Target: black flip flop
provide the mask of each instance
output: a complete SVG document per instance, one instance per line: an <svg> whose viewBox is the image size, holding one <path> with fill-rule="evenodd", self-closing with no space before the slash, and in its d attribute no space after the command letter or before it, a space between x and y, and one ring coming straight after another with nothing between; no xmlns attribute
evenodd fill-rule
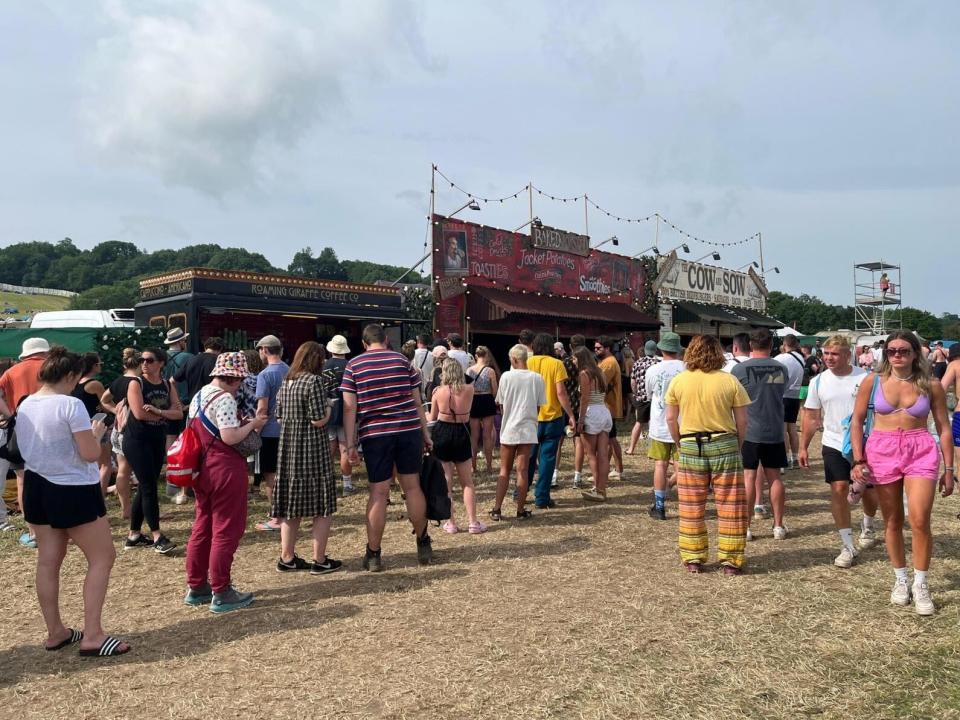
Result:
<svg viewBox="0 0 960 720"><path fill-rule="evenodd" d="M526 509L516 514L516 518L519 520L525 520L529 519L533 517L533 513Z"/></svg>
<svg viewBox="0 0 960 720"><path fill-rule="evenodd" d="M83 637L83 632L69 627L70 635L65 639L56 645L54 646L45 646L45 650L50 651L57 651L72 644L79 642Z"/></svg>
<svg viewBox="0 0 960 720"><path fill-rule="evenodd" d="M121 640L108 635L104 641L98 649L80 649L79 655L83 657L107 657L121 655L130 651L131 647L127 645L126 649L120 649L120 646L126 644Z"/></svg>

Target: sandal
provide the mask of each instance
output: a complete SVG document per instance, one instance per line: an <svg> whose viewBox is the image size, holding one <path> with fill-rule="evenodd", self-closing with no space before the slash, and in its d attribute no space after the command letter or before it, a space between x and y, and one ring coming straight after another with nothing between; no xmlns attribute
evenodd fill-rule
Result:
<svg viewBox="0 0 960 720"><path fill-rule="evenodd" d="M79 655L83 657L108 657L121 655L130 651L131 647L123 641L108 635L98 649L80 649ZM127 646L122 649L123 645Z"/></svg>
<svg viewBox="0 0 960 720"><path fill-rule="evenodd" d="M57 651L72 644L79 642L83 637L82 631L70 628L68 628L70 635L65 639L56 645L54 646L45 646L45 650L50 651Z"/></svg>
<svg viewBox="0 0 960 720"><path fill-rule="evenodd" d="M700 562L687 562L683 564L687 571L694 574L699 574L703 572L703 569Z"/></svg>
<svg viewBox="0 0 960 720"><path fill-rule="evenodd" d="M500 509L494 509L489 512L489 514L492 520L499 522L502 518L502 514Z"/></svg>
<svg viewBox="0 0 960 720"><path fill-rule="evenodd" d="M533 513L530 511L525 509L516 513L516 518L519 520L526 520L533 517Z"/></svg>
<svg viewBox="0 0 960 720"><path fill-rule="evenodd" d="M851 483L848 495L848 503L852 506L858 505L865 491L868 487L868 484L862 481L854 480Z"/></svg>

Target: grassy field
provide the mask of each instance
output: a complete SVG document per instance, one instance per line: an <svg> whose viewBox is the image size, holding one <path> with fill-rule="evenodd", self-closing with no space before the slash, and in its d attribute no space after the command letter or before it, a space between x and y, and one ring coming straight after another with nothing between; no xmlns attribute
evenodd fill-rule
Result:
<svg viewBox="0 0 960 720"><path fill-rule="evenodd" d="M119 553L107 602L104 626L133 645L131 654L106 661L80 660L74 650L43 652L44 632L32 585L35 558L6 533L0 542L4 621L0 626L0 705L17 718L150 716L166 718L311 717L326 718L960 718L960 547L956 499L937 500L933 525L936 538L931 581L939 612L928 619L887 603L893 576L882 546L866 552L860 564L847 572L831 566L838 547L819 469L788 472L788 540L772 541L768 527L748 546L746 575L730 579L715 571L692 577L679 567L674 503L665 524L648 519L650 468L645 459L629 458L626 480L613 485L607 505L587 505L566 481L556 496L560 505L525 522L492 523L487 535L446 535L434 528L435 564L418 568L413 540L397 494L383 545L387 571L377 575L361 572L365 493L344 500L335 518L329 554L345 561L345 572L319 578L277 574L278 537L250 530L240 546L234 568L236 584L258 596L252 608L222 616L182 605L184 578L182 549L167 558L142 549ZM62 588L65 622L79 624L83 560L73 548L66 559ZM188 536L192 507L163 506L173 516L164 529L182 547ZM479 495L484 517L491 504L492 481L483 478ZM255 503L249 526L267 514L264 502ZM112 517L118 545L124 529L113 506ZM306 539L299 552L310 558Z"/></svg>
<svg viewBox="0 0 960 720"><path fill-rule="evenodd" d="M0 291L0 311L7 307L15 307L19 311L14 314L0 312L0 319L13 315L20 317L31 312L63 310L67 309L71 298L51 295L31 295Z"/></svg>

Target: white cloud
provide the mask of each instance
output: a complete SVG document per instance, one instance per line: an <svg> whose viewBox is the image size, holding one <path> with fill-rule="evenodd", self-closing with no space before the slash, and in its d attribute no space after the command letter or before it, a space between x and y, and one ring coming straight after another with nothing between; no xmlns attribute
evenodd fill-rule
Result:
<svg viewBox="0 0 960 720"><path fill-rule="evenodd" d="M344 108L349 77L368 78L385 74L386 55L411 56L422 67L433 69L442 64L429 58L417 33L416 16L405 3L325 3L321 6L284 3L282 8L255 0L210 0L199 3L127 4L113 1L104 6L111 33L99 41L88 71L84 114L92 141L105 160L147 168L171 185L183 185L217 197L235 188L256 186L272 175L271 158L274 150L294 148L313 127Z"/></svg>

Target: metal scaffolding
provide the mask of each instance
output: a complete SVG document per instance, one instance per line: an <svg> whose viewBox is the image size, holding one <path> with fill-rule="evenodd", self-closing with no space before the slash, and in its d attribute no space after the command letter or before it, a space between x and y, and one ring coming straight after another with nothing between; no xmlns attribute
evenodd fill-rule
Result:
<svg viewBox="0 0 960 720"><path fill-rule="evenodd" d="M902 329L901 296L901 267L882 261L859 263L854 265L855 325L856 331L875 335L884 335L895 329Z"/></svg>

